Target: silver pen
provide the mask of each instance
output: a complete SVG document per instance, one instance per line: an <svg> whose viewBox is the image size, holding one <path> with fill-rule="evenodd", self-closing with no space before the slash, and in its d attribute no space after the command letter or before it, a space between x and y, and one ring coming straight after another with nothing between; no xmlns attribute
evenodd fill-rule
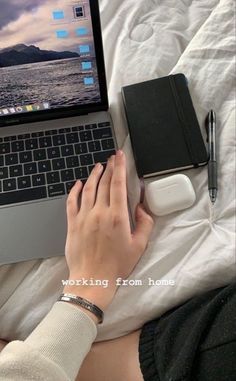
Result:
<svg viewBox="0 0 236 381"><path fill-rule="evenodd" d="M212 109L208 114L206 120L206 124L208 147L209 152L208 173L208 184L209 194L212 204L214 204L216 200L217 196L218 187L217 182L217 165L216 144L216 115L215 113Z"/></svg>

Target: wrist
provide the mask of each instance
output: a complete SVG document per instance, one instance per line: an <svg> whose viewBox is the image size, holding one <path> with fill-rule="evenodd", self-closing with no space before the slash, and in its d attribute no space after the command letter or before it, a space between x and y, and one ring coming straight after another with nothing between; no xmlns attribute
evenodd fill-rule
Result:
<svg viewBox="0 0 236 381"><path fill-rule="evenodd" d="M98 307L104 312L111 302L115 294L116 290L110 289L105 289L99 286L77 286L75 285L71 286L69 285L64 287L63 292L64 293L72 294L83 298L94 304Z"/></svg>
<svg viewBox="0 0 236 381"><path fill-rule="evenodd" d="M98 319L95 314L94 314L88 310L84 308L81 306L74 304L76 303L69 302L65 302L70 304L72 305L76 308L80 309L81 311L87 315L93 320L96 325L98 325L99 322Z"/></svg>
<svg viewBox="0 0 236 381"><path fill-rule="evenodd" d="M64 292L57 301L62 302L73 305L75 308L80 309L83 313L87 315L93 320L96 325L102 323L104 316L101 312L97 310L98 309L94 310L92 309L96 306L92 306L85 302L89 302L84 298L78 298L73 294L67 293L69 292Z"/></svg>

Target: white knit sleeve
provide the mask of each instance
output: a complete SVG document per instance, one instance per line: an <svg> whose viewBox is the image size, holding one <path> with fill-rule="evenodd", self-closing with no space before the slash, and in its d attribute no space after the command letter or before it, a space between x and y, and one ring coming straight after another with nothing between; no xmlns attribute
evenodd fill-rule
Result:
<svg viewBox="0 0 236 381"><path fill-rule="evenodd" d="M13 341L4 348L0 355L0 381L32 381L36 380L45 381L74 381L76 377L81 365L97 335L97 327L91 318L84 312L76 306L63 302L56 302L51 310L48 314L24 342L18 341Z"/></svg>

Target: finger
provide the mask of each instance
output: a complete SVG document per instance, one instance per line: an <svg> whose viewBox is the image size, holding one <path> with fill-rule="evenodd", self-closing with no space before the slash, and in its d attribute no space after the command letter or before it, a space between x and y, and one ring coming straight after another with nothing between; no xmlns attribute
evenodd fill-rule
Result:
<svg viewBox="0 0 236 381"><path fill-rule="evenodd" d="M115 155L111 156L107 163L107 166L105 171L101 179L98 187L96 204L102 206L107 205L107 207L110 203L110 190L111 180L113 172L114 165L114 161Z"/></svg>
<svg viewBox="0 0 236 381"><path fill-rule="evenodd" d="M137 248L137 254L139 258L142 255L145 250L152 231L154 222L152 218L145 210L141 204L140 203L137 207L136 212L136 228L133 234L133 241Z"/></svg>
<svg viewBox="0 0 236 381"><path fill-rule="evenodd" d="M79 179L75 184L71 190L67 199L67 215L68 219L75 217L78 214L79 210L79 196L81 192L83 185L81 181Z"/></svg>
<svg viewBox="0 0 236 381"><path fill-rule="evenodd" d="M103 167L100 163L97 163L93 169L87 181L84 186L82 194L81 205L81 213L86 212L92 209L95 203L96 199L97 188L101 175L102 175Z"/></svg>
<svg viewBox="0 0 236 381"><path fill-rule="evenodd" d="M125 156L123 152L122 151L118 151L115 158L114 167L113 173L111 181L110 194L110 205L113 209L118 211L121 210L127 209L127 199L126 176L126 165Z"/></svg>

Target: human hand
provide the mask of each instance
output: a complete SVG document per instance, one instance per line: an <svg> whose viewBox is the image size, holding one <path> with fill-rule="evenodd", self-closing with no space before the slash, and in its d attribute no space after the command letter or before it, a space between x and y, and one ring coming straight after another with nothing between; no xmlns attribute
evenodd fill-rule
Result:
<svg viewBox="0 0 236 381"><path fill-rule="evenodd" d="M67 207L68 231L66 245L66 258L69 269L69 280L86 279L109 280L107 289L100 286L66 286L63 293L72 293L85 298L92 302L104 310L111 302L117 289L116 279L120 277L125 280L133 270L146 248L153 225L153 220L144 210L140 204L136 208L136 230L131 234L128 210L126 180L126 165L125 156L122 151L118 151L116 155L111 157L103 174L103 167L100 163L96 165L82 190L82 182L78 180L68 196ZM82 192L81 202L79 206L78 199Z"/></svg>

